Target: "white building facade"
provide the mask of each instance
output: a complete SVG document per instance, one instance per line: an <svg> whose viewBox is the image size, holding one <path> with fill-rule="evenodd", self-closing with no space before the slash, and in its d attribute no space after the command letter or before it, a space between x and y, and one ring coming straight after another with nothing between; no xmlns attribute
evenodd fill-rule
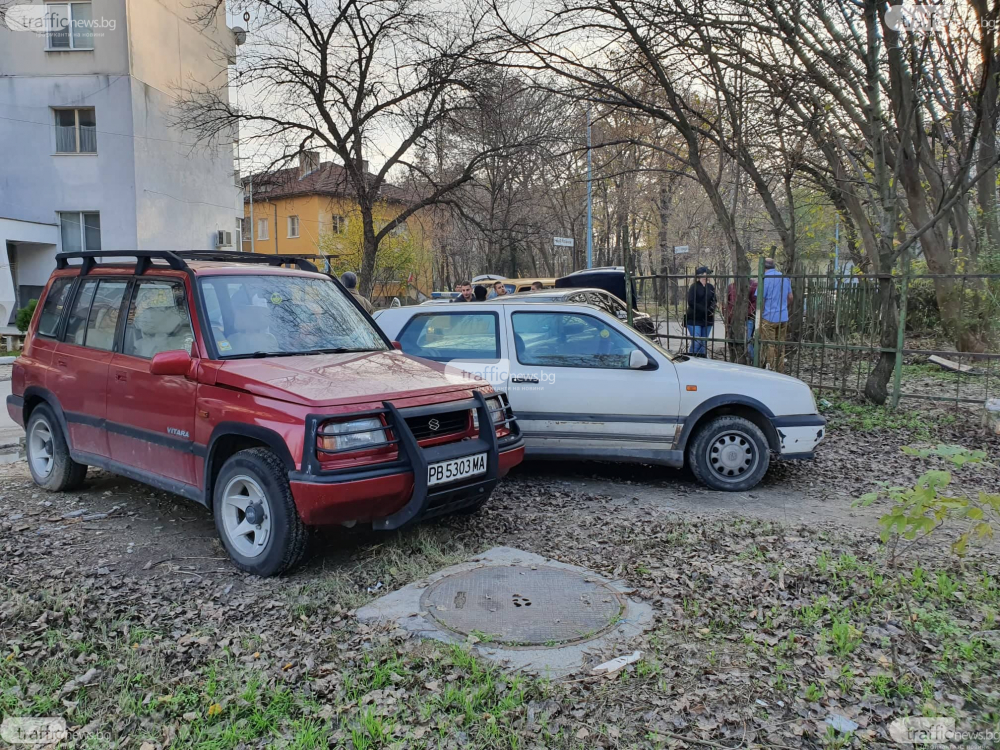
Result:
<svg viewBox="0 0 1000 750"><path fill-rule="evenodd" d="M175 124L174 104L180 87L209 85L228 92L228 63L235 54L235 43L221 10L215 23L206 28L192 21L193 4L188 0L93 0L89 2L24 2L34 9L15 8L14 20L0 26L0 331L9 329L17 309L37 297L54 267L57 252L77 250L211 250L219 246L219 233L232 244L225 249L239 249L237 228L244 209L234 158L234 142L200 143ZM32 19L43 16L46 27L33 30Z"/></svg>

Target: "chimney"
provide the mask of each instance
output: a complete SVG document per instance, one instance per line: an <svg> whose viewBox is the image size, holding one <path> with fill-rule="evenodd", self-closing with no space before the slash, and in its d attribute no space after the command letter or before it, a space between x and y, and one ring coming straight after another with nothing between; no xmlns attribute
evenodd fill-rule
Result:
<svg viewBox="0 0 1000 750"><path fill-rule="evenodd" d="M299 156L299 179L303 178L307 175L319 169L320 165L320 156L319 151L302 151Z"/></svg>
<svg viewBox="0 0 1000 750"><path fill-rule="evenodd" d="M362 173L365 174L369 173L369 161L366 159L362 159ZM346 168L346 162L345 165Z"/></svg>

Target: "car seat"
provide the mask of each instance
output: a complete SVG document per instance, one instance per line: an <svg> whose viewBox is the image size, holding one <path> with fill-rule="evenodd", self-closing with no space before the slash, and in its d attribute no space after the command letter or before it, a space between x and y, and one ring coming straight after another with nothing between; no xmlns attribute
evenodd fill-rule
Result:
<svg viewBox="0 0 1000 750"><path fill-rule="evenodd" d="M228 341L232 346L232 354L249 354L260 351L265 352L275 352L280 350L277 337L268 331L271 320L271 311L266 307L255 305L249 305L234 308L234 324L235 332L229 336Z"/></svg>
<svg viewBox="0 0 1000 750"><path fill-rule="evenodd" d="M150 358L159 352L186 349L190 346L191 334L187 319L173 306L146 307L135 315L134 327L141 337L133 340L130 347L126 344L126 352L145 358Z"/></svg>

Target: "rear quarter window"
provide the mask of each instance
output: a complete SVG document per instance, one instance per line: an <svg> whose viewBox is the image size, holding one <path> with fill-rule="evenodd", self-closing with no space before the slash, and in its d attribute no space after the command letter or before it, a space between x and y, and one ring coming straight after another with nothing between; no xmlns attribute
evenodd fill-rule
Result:
<svg viewBox="0 0 1000 750"><path fill-rule="evenodd" d="M74 277L62 277L53 281L46 296L39 319L37 334L46 337L55 337L58 333L59 324L65 307L68 301Z"/></svg>
<svg viewBox="0 0 1000 750"><path fill-rule="evenodd" d="M475 313L442 313L417 315L404 326L398 337L404 352L436 361L467 360L498 360L500 355L500 348L497 313L492 312Z"/></svg>

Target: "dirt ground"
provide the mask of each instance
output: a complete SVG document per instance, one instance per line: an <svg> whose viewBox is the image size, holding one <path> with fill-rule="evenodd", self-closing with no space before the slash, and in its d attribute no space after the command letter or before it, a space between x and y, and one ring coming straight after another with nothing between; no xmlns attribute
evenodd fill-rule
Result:
<svg viewBox="0 0 1000 750"><path fill-rule="evenodd" d="M963 566L933 549L900 570L887 570L875 524L884 507L851 508L851 500L885 480L905 484L943 460L903 455L900 446L944 442L986 449L991 462L955 471L955 489L1000 493L1000 442L970 422L935 412L898 415L834 404L829 436L813 462L779 463L752 492L731 494L706 491L684 471L594 464L526 463L505 480L483 512L389 534L335 529L318 535L313 556L301 571L281 579L261 580L239 573L227 563L207 509L106 473L92 471L81 492L51 495L34 488L23 461L0 468L0 715L66 716L72 734L66 746L158 748L381 747L888 747L887 723L894 717L934 710L981 729L1000 718L997 559L990 550L976 552ZM644 659L611 679L581 676L564 684L505 674L465 649L420 643L357 624L351 612L367 600L501 543L626 579L656 610L656 627L636 644Z"/></svg>

